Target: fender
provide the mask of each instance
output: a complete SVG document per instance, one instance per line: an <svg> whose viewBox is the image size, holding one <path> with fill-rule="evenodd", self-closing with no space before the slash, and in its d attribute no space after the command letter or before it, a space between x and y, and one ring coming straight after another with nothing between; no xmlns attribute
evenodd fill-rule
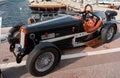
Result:
<svg viewBox="0 0 120 78"><path fill-rule="evenodd" d="M115 30L119 29L117 28L117 24L115 22L111 21L110 21L108 22L103 25L102 26L100 32L101 32L103 28L110 27L112 25L114 25ZM117 30L115 33L116 35Z"/></svg>
<svg viewBox="0 0 120 78"><path fill-rule="evenodd" d="M22 25L25 25L23 24L19 24L14 26L8 31L11 32L14 30L18 31Z"/></svg>
<svg viewBox="0 0 120 78"><path fill-rule="evenodd" d="M8 36L7 39L10 44L14 42L14 38L16 40L13 36L15 32L18 32L21 26L25 24L17 24L17 25L12 27L7 33Z"/></svg>
<svg viewBox="0 0 120 78"><path fill-rule="evenodd" d="M50 47L54 48L60 52L62 52L60 50L57 46L52 43L48 42L40 42L39 44L34 47L37 48L40 50Z"/></svg>
<svg viewBox="0 0 120 78"><path fill-rule="evenodd" d="M58 58L61 58L62 52L57 46L52 43L48 42L40 42L39 44L35 46L35 49L39 50L43 50L43 49L51 47L56 49L59 53L60 57ZM59 61L60 61L60 60L59 59Z"/></svg>

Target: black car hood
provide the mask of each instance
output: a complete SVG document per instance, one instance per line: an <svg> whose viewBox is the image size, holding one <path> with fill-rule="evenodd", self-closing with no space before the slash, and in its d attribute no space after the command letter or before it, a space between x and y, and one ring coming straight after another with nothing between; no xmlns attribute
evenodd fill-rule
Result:
<svg viewBox="0 0 120 78"><path fill-rule="evenodd" d="M24 27L26 28L28 32L32 32L43 31L54 29L63 27L74 26L83 26L83 22L79 19L69 15L61 17L46 21L40 22L26 26Z"/></svg>

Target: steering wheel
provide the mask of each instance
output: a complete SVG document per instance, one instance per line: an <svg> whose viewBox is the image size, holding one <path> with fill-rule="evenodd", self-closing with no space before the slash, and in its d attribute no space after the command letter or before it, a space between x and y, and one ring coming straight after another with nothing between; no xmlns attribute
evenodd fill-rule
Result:
<svg viewBox="0 0 120 78"><path fill-rule="evenodd" d="M84 25L84 30L88 33L94 32L95 31L100 27L102 22L99 17L94 14L93 13L93 9L91 5L89 4L87 4L84 9L83 15ZM90 9L88 11L87 8L90 7Z"/></svg>

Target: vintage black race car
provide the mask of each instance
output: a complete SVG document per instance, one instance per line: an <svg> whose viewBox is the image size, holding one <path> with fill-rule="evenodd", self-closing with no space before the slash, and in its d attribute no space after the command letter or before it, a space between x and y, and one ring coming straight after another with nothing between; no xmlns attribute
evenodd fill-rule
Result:
<svg viewBox="0 0 120 78"><path fill-rule="evenodd" d="M27 25L21 25L13 27L8 33L8 40L10 44L10 51L13 52L16 57L17 64L18 63L20 63L25 55L28 55L26 66L28 70L32 75L37 76L42 76L47 74L60 62L61 58L61 46L69 46L76 47L84 45L91 46L92 46L100 42L101 41L102 43L106 43L110 42L113 38L117 31L117 25L113 20L114 16L118 15L117 14L117 12L108 10L104 12L102 11L93 11L92 6L86 4L85 9L83 12L78 12L73 15L65 15L65 16L42 22L38 22L33 24ZM90 10L87 10L87 7L90 7Z"/></svg>

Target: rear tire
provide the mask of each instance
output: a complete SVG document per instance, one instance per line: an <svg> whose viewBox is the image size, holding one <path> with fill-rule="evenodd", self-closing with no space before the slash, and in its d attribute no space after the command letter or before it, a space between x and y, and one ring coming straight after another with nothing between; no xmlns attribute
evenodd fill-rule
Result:
<svg viewBox="0 0 120 78"><path fill-rule="evenodd" d="M54 48L48 47L50 48L47 48L40 50L36 48L29 54L26 65L28 70L28 73L29 71L31 75L32 74L34 76L43 76L51 72L55 67L58 63L60 59L60 55L61 56L58 51Z"/></svg>
<svg viewBox="0 0 120 78"><path fill-rule="evenodd" d="M114 24L110 26L106 26L102 29L101 33L101 37L102 43L107 43L111 42L117 30L116 29L114 25Z"/></svg>

